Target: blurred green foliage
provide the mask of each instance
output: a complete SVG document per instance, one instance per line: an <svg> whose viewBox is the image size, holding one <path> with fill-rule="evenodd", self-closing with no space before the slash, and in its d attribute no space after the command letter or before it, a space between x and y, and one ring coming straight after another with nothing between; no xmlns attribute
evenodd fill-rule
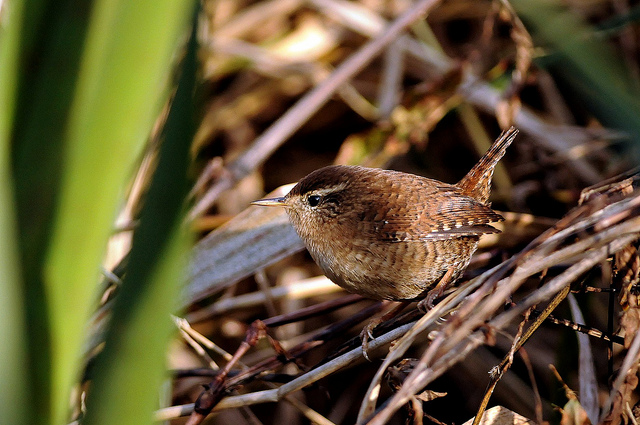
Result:
<svg viewBox="0 0 640 425"><path fill-rule="evenodd" d="M125 188L154 122L171 91L167 84L175 67L174 58L186 35L194 2L168 0L131 2L114 0L17 1L4 2L0 38L0 97L3 106L0 115L0 244L3 254L0 264L3 321L0 330L3 341L0 357L0 423L25 424L63 424L69 421L70 391L82 367L81 347L85 340L89 314L95 309L101 262ZM190 74L180 107L183 112L166 123L161 150L172 149L173 166L158 169L154 179L177 182L175 186L163 186L162 201L148 204L140 220L162 236L158 238L135 237L138 250L153 253L130 263L127 291L132 298L143 299L134 306L120 308L108 335L118 334L125 338L149 337L138 352L106 352L97 363L96 376L104 376L110 366L105 356L117 356L120 362L139 365L126 375L130 402L136 401L137 416L118 415L118 423L150 423L171 325L168 315L174 309L187 247L184 229L179 226L185 185L186 154L192 133L192 101L195 56L194 47L180 75ZM112 400L94 400L92 410L103 412L102 403L110 402L110 413L132 411ZM95 392L115 385L109 377L93 384ZM93 423L112 422L114 418L96 415ZM113 368L109 371L113 379L121 378ZM136 267L146 271L135 275Z"/></svg>
<svg viewBox="0 0 640 425"><path fill-rule="evenodd" d="M632 142L638 161L640 150L640 88L629 73L622 59L604 39L598 29L588 24L583 18L560 2L553 0L533 1L527 0L514 0L511 2L533 38L535 46L543 48L544 54L536 63L548 69L557 80L561 81L572 91L571 96L576 104L584 107L607 127L622 130ZM623 21L616 20L606 23L605 27L622 24ZM637 10L624 18L628 21L635 18Z"/></svg>

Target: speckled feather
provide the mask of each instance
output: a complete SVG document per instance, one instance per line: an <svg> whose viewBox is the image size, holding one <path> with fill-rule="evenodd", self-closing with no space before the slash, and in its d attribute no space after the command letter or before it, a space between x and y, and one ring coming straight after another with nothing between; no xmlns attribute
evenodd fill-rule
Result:
<svg viewBox="0 0 640 425"><path fill-rule="evenodd" d="M314 259L330 279L347 290L375 299L407 300L423 297L451 267L455 268L454 281L460 277L467 266L481 235L499 232L490 225L503 219L487 205L494 167L517 134L517 130L511 129L503 134L470 172L458 184L453 185L401 172L353 166L329 166L313 172L301 180L283 200L292 223Z"/></svg>

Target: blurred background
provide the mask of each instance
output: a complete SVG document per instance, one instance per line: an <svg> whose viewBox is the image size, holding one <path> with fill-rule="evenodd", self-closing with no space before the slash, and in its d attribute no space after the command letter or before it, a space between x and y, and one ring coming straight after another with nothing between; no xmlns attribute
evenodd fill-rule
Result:
<svg viewBox="0 0 640 425"><path fill-rule="evenodd" d="M506 216L500 237L485 238L463 281L513 256L578 204L582 190L640 165L640 4L627 0L552 1L390 0L153 1L67 0L58 2L6 0L0 2L0 282L0 419L0 423L151 423L159 419L181 425L187 418L159 408L192 404L213 373L238 348L250 323L346 296L341 289L325 280L288 225L282 211L249 207L249 203L328 164L354 164L400 170L455 184L476 162L502 130L513 124L521 131L494 176L492 207ZM554 408L568 402L564 390L547 366L552 363L570 388L578 389L577 345L574 330L544 323L496 389L492 401L534 420L540 408L546 421L557 422L561 416ZM354 423L366 390L388 348L372 358L340 370L277 402L222 410L206 422L259 424ZM473 417L487 385L489 372L509 350L511 338L500 334L493 345L476 350L428 387L447 396L424 403L425 422L461 423ZM248 380L229 394L235 395L273 388L333 358L344 343L356 341L363 324L354 324L293 361ZM375 302L362 302L268 331L288 350L325 326L348 319ZM614 294L583 292L577 296L587 326L615 332L623 310ZM601 405L624 350L594 338L592 350ZM612 282L612 265L604 263L581 278L578 287L608 288ZM264 339L242 361L249 367L275 355ZM418 358L430 342L426 334L406 356ZM631 384L622 397L633 406L637 397ZM562 303L553 315L570 320L569 308ZM400 409L391 423L406 423L408 412ZM536 276L522 290L532 290L541 282ZM388 398L393 389L385 385L380 399ZM504 332L513 336L519 323Z"/></svg>

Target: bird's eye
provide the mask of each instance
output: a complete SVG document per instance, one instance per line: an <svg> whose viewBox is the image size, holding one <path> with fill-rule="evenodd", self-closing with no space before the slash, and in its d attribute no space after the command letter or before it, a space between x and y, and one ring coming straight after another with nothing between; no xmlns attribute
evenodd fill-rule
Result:
<svg viewBox="0 0 640 425"><path fill-rule="evenodd" d="M316 207L320 202L321 200L321 196L317 195L310 195L307 199L308 204L312 207Z"/></svg>

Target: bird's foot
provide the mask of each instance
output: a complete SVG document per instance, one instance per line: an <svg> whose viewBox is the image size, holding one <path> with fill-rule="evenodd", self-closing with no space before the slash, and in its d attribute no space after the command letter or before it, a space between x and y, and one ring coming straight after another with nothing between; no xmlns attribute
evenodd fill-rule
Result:
<svg viewBox="0 0 640 425"><path fill-rule="evenodd" d="M383 321L381 317L375 317L367 323L360 333L360 338L362 342L362 351L363 355L366 360L371 361L368 353L369 349L369 342L375 339L373 332L376 327Z"/></svg>
<svg viewBox="0 0 640 425"><path fill-rule="evenodd" d="M428 312L430 310L434 307L436 300L441 297L444 291L444 287L437 287L432 290L428 292L425 298L418 302L417 306L420 311L424 313Z"/></svg>
<svg viewBox="0 0 640 425"><path fill-rule="evenodd" d="M456 268L452 267L445 274L440 280L436 286L427 293L426 297L419 302L417 306L419 310L425 313L432 309L435 305L435 301L443 295L445 290L450 286L453 280L452 278Z"/></svg>

